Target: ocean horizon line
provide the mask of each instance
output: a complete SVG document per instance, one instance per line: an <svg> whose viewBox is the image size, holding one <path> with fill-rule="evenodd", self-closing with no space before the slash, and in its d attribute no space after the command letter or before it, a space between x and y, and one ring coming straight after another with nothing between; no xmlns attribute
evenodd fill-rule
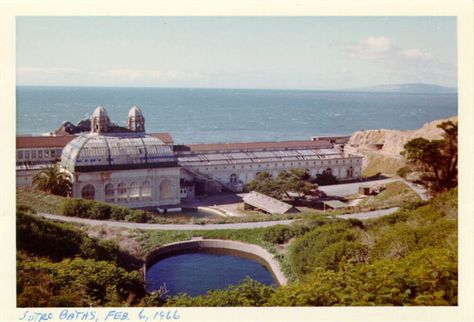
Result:
<svg viewBox="0 0 474 322"><path fill-rule="evenodd" d="M229 90L256 91L284 91L291 92L289 91L300 92L330 92L353 93L368 93L377 94L377 93L390 94L458 94L456 87L449 87L435 84L413 83L403 83L399 84L392 84L376 85L364 87L345 88L337 89L317 89L295 88L249 88L241 87L243 88L235 87L188 87L158 86L142 86L120 85L17 85L14 87L19 88L81 88L88 89L86 88L111 89L119 88L128 89L151 89L174 90L221 90L225 91ZM425 85L441 87L447 89L453 90L453 92L415 92L372 90L368 88L381 86L404 85L421 85Z"/></svg>

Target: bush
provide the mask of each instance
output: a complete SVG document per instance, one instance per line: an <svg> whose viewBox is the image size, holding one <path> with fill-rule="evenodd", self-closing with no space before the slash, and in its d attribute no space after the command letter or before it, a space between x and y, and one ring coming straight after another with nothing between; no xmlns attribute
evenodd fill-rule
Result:
<svg viewBox="0 0 474 322"><path fill-rule="evenodd" d="M344 258L350 261L354 261L365 260L364 254L368 253L364 246L357 241L359 234L357 228L353 228L350 222L341 221L337 221L317 227L295 240L290 249L289 260L293 269L298 275L302 276L311 272L314 268L319 267L326 269L337 269L339 262Z"/></svg>
<svg viewBox="0 0 474 322"><path fill-rule="evenodd" d="M277 225L267 229L264 234L263 237L264 240L273 244L282 244L286 242L294 236L293 232L290 226L284 225Z"/></svg>
<svg viewBox="0 0 474 322"><path fill-rule="evenodd" d="M17 292L18 306L23 307L46 306L123 306L131 304L133 298L138 299L146 294L137 272L127 272L123 269L110 262L79 258L69 259L54 263L42 258L25 258L20 255L17 264Z"/></svg>
<svg viewBox="0 0 474 322"><path fill-rule="evenodd" d="M408 168L409 167L404 166L406 167L402 167L398 169L396 173L398 173L396 174L402 178L406 178L406 177L410 171Z"/></svg>
<svg viewBox="0 0 474 322"><path fill-rule="evenodd" d="M17 249L39 256L47 257L53 260L60 260L66 258L72 258L78 256L100 260L117 261L121 254L117 245L112 241L98 241L87 236L87 234L78 229L67 224L53 222L17 211Z"/></svg>
<svg viewBox="0 0 474 322"><path fill-rule="evenodd" d="M240 285L230 286L226 289L222 290L216 290L210 291L205 295L194 297L184 294L168 298L165 305L168 306L210 306L214 307L245 306L261 306L265 304L271 296L275 290L273 287L264 285L247 277Z"/></svg>
<svg viewBox="0 0 474 322"><path fill-rule="evenodd" d="M62 205L62 215L67 216L85 218L100 220L113 220L144 223L153 221L153 215L142 210L134 210L120 206L113 205L101 202L88 200L71 198L64 201Z"/></svg>
<svg viewBox="0 0 474 322"><path fill-rule="evenodd" d="M128 215L125 216L125 221L132 222L144 223L149 222L153 220L153 218L150 214L145 212L142 210L136 210L134 211L130 211Z"/></svg>
<svg viewBox="0 0 474 322"><path fill-rule="evenodd" d="M393 305L439 305L457 305L457 289L458 285L457 260L455 250L435 248L428 248L421 251L414 252L404 259L394 260L382 259L369 264L359 265L348 264L341 267L339 271L328 270L317 268L300 282L276 289L272 296L265 305L272 306L321 306L350 305L354 306Z"/></svg>

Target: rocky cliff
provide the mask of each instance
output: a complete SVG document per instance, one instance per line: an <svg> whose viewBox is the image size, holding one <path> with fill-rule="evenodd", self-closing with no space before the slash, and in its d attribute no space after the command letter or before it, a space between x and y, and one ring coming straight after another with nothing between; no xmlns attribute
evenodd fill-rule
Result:
<svg viewBox="0 0 474 322"><path fill-rule="evenodd" d="M394 174L399 167L403 166L404 162L400 153L407 142L414 138L421 137L431 140L441 138L443 131L437 127L438 124L449 120L457 122L457 115L446 119L436 120L425 124L421 129L405 131L384 129L378 130L364 130L355 132L352 134L346 147L346 152L353 153L363 154L365 158L363 166L365 175L372 175L380 172L390 174Z"/></svg>

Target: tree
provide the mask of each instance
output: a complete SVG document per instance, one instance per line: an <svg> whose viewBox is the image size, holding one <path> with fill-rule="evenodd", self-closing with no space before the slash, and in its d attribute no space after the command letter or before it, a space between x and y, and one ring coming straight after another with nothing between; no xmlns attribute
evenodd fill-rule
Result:
<svg viewBox="0 0 474 322"><path fill-rule="evenodd" d="M314 182L321 186L327 185L331 185L336 184L339 182L337 178L335 176L328 172L324 172L321 174L317 174L315 179L312 181Z"/></svg>
<svg viewBox="0 0 474 322"><path fill-rule="evenodd" d="M33 177L33 181L32 182L35 189L61 196L67 196L71 195L72 189L72 185L70 177L67 173L61 171L58 165L54 164L41 171Z"/></svg>
<svg viewBox="0 0 474 322"><path fill-rule="evenodd" d="M305 169L290 169L292 170L280 172L276 178L272 177L268 172L262 172L257 175L255 179L250 182L246 185L246 191L251 191L253 190L270 196L279 199L292 199L296 201L310 194L312 190L318 189L317 185L310 182L311 177Z"/></svg>
<svg viewBox="0 0 474 322"><path fill-rule="evenodd" d="M275 181L280 194L280 198L284 196L295 201L305 197L310 194L312 190L316 190L318 186L309 182L310 176L308 172L304 169L291 169L288 171L283 171L279 173ZM293 194L297 194L296 196Z"/></svg>
<svg viewBox="0 0 474 322"><path fill-rule="evenodd" d="M442 140L427 140L423 138L416 138L408 142L404 145L404 149L401 153L407 160L409 172L419 172L419 181L428 189L431 194L434 194L446 191L457 186L458 170L457 172L458 150L457 136L458 130L458 124L451 121L446 121L437 126L444 131Z"/></svg>

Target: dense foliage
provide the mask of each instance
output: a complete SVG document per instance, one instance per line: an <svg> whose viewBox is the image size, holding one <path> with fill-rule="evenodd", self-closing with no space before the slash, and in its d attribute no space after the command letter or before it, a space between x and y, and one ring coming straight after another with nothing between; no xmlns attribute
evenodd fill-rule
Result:
<svg viewBox="0 0 474 322"><path fill-rule="evenodd" d="M319 219L310 224L308 232L296 238L290 247L290 264L300 279L283 287L273 288L254 282L246 281L243 285L231 287L226 290L213 291L204 296L192 297L185 295L169 298L164 305L191 306L248 306L252 305L271 306L322 306L347 305L457 305L457 189L453 189L426 204L414 203L394 214L365 222ZM264 233L268 241L277 242L287 239L291 230L276 226Z"/></svg>
<svg viewBox="0 0 474 322"><path fill-rule="evenodd" d="M17 243L18 247L17 266L17 298L19 306L125 306L129 305L156 306L320 306L347 305L456 305L458 284L457 231L457 189L453 189L427 202L418 201L407 204L394 214L367 221L334 219L329 217L313 216L304 221L289 226L281 225L265 228L237 230L139 232L137 239L145 252L166 243L195 237L231 239L257 244L275 253L291 281L287 286L272 287L250 280L223 290L210 291L207 295L192 297L184 294L164 299L157 294L145 295L143 282L136 271L132 272L119 260L123 255L113 243L101 241L89 237L78 228L38 218L24 213L29 207L24 207L17 214Z"/></svg>
<svg viewBox="0 0 474 322"><path fill-rule="evenodd" d="M282 171L275 178L267 172L262 172L257 175L255 179L248 183L245 187L245 191L256 191L273 197L281 200L284 199L296 201L312 193L318 188L317 184L311 183L311 178L306 169L295 168L288 171Z"/></svg>
<svg viewBox="0 0 474 322"><path fill-rule="evenodd" d="M419 179L422 184L433 194L446 191L455 187L457 187L458 175L457 165L458 161L458 144L457 140L458 134L458 124L451 121L446 121L437 126L444 131L443 139L439 140L427 140L423 138L416 138L408 142L404 146L404 151L401 152L407 160L409 171L420 173ZM400 174L406 174L407 170L401 170Z"/></svg>
<svg viewBox="0 0 474 322"><path fill-rule="evenodd" d="M337 178L333 174L326 172L321 173L323 174L317 174L313 181L314 182L321 186L327 185L331 185L336 184L339 182Z"/></svg>
<svg viewBox="0 0 474 322"><path fill-rule="evenodd" d="M114 242L90 238L82 231L68 224L56 223L27 214L22 211L17 211L17 296L18 306L111 306L133 304L146 294L137 270L139 263L129 259L131 255L121 252ZM126 269L134 269L129 273Z"/></svg>
<svg viewBox="0 0 474 322"><path fill-rule="evenodd" d="M109 241L96 240L89 237L83 232L78 229L65 224L52 222L26 214L22 212L17 212L17 248L41 256L46 256L56 260L78 256L89 258L114 261L118 259L120 253L118 248L113 242Z"/></svg>
<svg viewBox="0 0 474 322"><path fill-rule="evenodd" d="M67 173L61 171L58 164L54 164L39 172L34 176L32 181L33 185L36 189L56 195L65 196L69 196L72 191L72 185L70 177Z"/></svg>
<svg viewBox="0 0 474 322"><path fill-rule="evenodd" d="M128 208L106 203L96 201L72 198L64 201L62 205L62 215L66 216L86 218L101 220L113 220L135 222L153 222L153 215L142 210L133 210Z"/></svg>
<svg viewBox="0 0 474 322"><path fill-rule="evenodd" d="M120 306L132 304L138 296L143 296L144 290L138 272L129 272L111 262L80 258L66 259L59 262L52 262L46 259L37 257L26 257L19 253L17 260L17 303L19 307L52 306Z"/></svg>

